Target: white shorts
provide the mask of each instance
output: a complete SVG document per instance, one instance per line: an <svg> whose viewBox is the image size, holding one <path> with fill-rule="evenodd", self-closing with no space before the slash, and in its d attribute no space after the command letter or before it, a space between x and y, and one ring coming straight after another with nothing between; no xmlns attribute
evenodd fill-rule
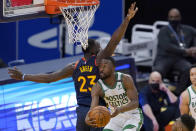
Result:
<svg viewBox="0 0 196 131"><path fill-rule="evenodd" d="M143 115L141 109L137 108L137 109L122 113L121 113L115 117L111 118L110 122L105 126L103 131L136 131L140 130L141 127L143 122Z"/></svg>

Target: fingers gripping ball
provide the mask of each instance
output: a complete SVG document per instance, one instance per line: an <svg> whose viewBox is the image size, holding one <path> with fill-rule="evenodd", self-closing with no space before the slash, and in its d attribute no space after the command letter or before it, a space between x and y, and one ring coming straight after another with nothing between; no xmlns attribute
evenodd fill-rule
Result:
<svg viewBox="0 0 196 131"><path fill-rule="evenodd" d="M110 114L109 110L105 107L103 106L98 106L94 108L89 112L89 118L91 119L95 119L95 123L97 124L97 127L102 127L106 126L108 122L109 122L111 117Z"/></svg>

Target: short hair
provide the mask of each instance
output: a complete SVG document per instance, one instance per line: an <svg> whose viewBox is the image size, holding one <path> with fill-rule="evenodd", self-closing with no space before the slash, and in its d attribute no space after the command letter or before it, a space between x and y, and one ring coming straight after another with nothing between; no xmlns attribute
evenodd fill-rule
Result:
<svg viewBox="0 0 196 131"><path fill-rule="evenodd" d="M115 61L113 57L108 57L103 59L110 60L111 61L114 67L115 67L116 62Z"/></svg>
<svg viewBox="0 0 196 131"><path fill-rule="evenodd" d="M192 131L195 127L195 121L193 117L187 114L185 114L181 116L181 120L183 124L187 127L188 130Z"/></svg>
<svg viewBox="0 0 196 131"><path fill-rule="evenodd" d="M84 54L89 53L92 48L94 48L95 43L96 45L96 40L92 39L88 39L88 45L86 49L85 50L82 46L82 50Z"/></svg>
<svg viewBox="0 0 196 131"><path fill-rule="evenodd" d="M191 71L192 68L196 68L196 63L192 65L191 66L189 71Z"/></svg>

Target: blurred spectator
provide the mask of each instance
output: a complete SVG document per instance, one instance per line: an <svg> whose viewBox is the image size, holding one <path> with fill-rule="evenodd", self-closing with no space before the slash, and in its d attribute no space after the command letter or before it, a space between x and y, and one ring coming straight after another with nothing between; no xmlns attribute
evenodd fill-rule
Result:
<svg viewBox="0 0 196 131"><path fill-rule="evenodd" d="M3 60L1 58L0 60L0 68L7 67L7 66Z"/></svg>
<svg viewBox="0 0 196 131"><path fill-rule="evenodd" d="M177 86L176 95L179 95L190 83L188 75L189 69L191 66L191 62L187 59L191 58L194 62L196 59L196 33L196 29L190 26L181 24L181 15L179 10L174 8L169 11L168 16L169 25L162 28L159 33L158 38L157 56L156 56L154 64L153 70L156 71L160 72L163 78L167 78L165 77L173 70L178 71L179 73L179 81Z"/></svg>
<svg viewBox="0 0 196 131"><path fill-rule="evenodd" d="M175 119L180 116L180 112L178 106L179 102L177 97L168 89L162 81L162 78L160 73L158 72L152 72L150 75L149 82L148 86L141 89L141 91L139 95L139 100L142 107L143 112L144 116L144 125L145 131L160 131L164 130L164 128L170 121Z"/></svg>
<svg viewBox="0 0 196 131"><path fill-rule="evenodd" d="M176 120L173 126L172 127L172 131L193 131L193 130L195 126L195 122L194 118L188 115L189 114L185 114L180 117L181 118L176 119Z"/></svg>

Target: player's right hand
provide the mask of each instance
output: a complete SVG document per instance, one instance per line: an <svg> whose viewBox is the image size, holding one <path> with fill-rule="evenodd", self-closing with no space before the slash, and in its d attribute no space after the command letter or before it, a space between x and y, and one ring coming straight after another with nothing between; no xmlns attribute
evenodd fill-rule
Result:
<svg viewBox="0 0 196 131"><path fill-rule="evenodd" d="M86 124L92 127L97 127L96 120L92 118L89 117L89 112L91 111L89 111L86 116L85 121Z"/></svg>
<svg viewBox="0 0 196 131"><path fill-rule="evenodd" d="M129 20L133 18L138 10L139 9L135 6L136 4L136 2L135 2L133 3L132 3L128 11L127 17Z"/></svg>
<svg viewBox="0 0 196 131"><path fill-rule="evenodd" d="M9 68L8 71L8 73L12 79L21 80L22 80L22 76L23 76L22 72L20 71L15 67L13 69Z"/></svg>

